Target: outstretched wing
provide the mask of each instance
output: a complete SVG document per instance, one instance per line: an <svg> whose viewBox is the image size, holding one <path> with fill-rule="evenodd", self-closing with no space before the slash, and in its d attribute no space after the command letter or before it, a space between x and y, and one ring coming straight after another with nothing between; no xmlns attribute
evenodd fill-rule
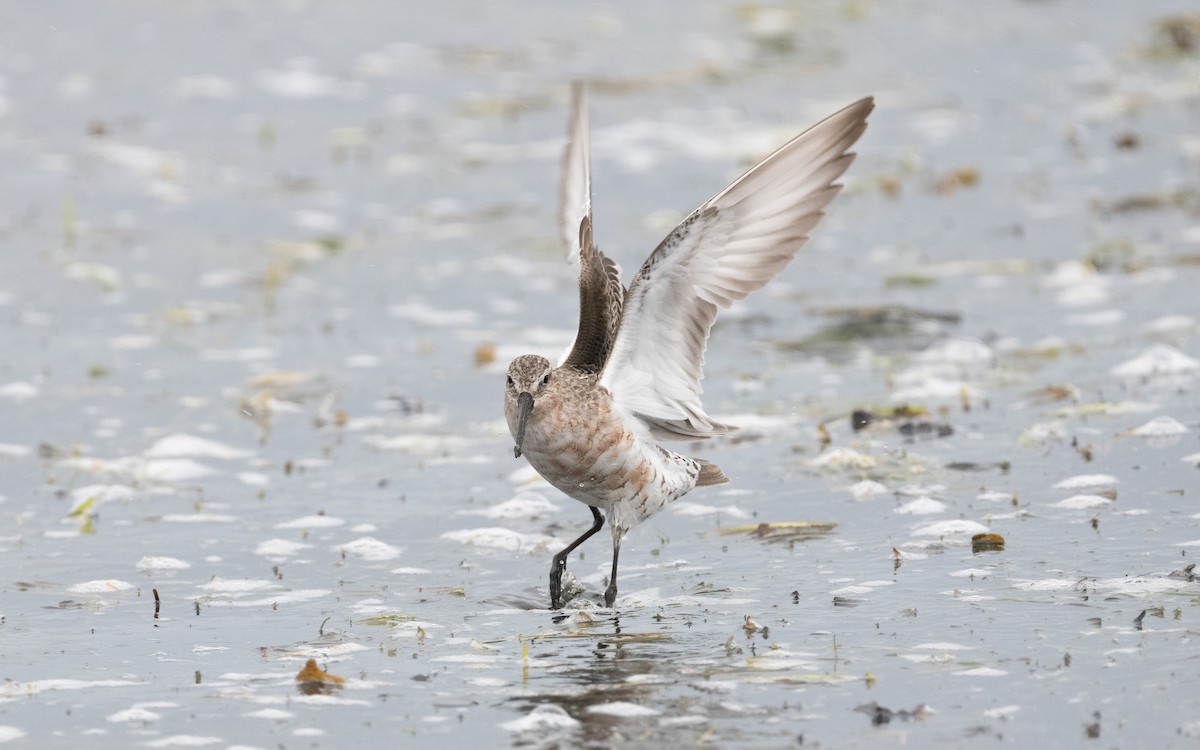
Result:
<svg viewBox="0 0 1200 750"><path fill-rule="evenodd" d="M572 108L568 129L568 142L563 154L559 212L560 232L571 261L579 265L580 303L579 327L574 342L559 365L589 372L601 372L613 346L620 323L624 293L618 265L595 247L592 234L590 163L586 99L582 83L574 82L571 91Z"/></svg>
<svg viewBox="0 0 1200 750"><path fill-rule="evenodd" d="M717 311L767 284L790 262L824 214L824 209L842 188L836 182L855 158L849 149L862 134L875 102L867 97L830 116L784 145L686 218L660 244L639 270L625 297L624 311L617 339L601 381L621 406L637 414L658 438L701 438L732 431L732 426L716 423L705 413L700 399L705 347Z"/></svg>

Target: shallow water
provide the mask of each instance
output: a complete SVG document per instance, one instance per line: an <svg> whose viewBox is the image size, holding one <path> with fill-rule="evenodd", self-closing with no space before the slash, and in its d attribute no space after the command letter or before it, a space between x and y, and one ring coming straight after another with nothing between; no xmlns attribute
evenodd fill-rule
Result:
<svg viewBox="0 0 1200 750"><path fill-rule="evenodd" d="M685 16L657 8L569 11L527 3L437 5L417 14L385 3L126 4L48 3L0 8L0 467L0 739L16 746L283 747L504 744L525 747L699 745L734 747L994 746L1194 747L1200 740L1196 635L1200 586L1188 569L1200 544L1198 379L1200 248L1200 59L1188 45L1188 2L1002 3L982 19L941 4L817 3L768 7L703 4ZM591 85L597 240L630 272L679 218L797 130L866 93L879 103L846 186L805 253L774 285L720 318L709 348L705 400L712 413L744 427L737 438L684 448L723 467L733 484L692 494L627 536L616 610L596 608L609 562L605 533L570 561L585 595L561 616L543 609L550 555L588 526L588 513L514 461L500 410L503 367L516 353L562 351L575 318L573 279L556 246L553 207L569 79ZM836 522L830 533L774 542L729 528L795 521ZM345 683L313 689L294 680L309 657ZM972 534L1002 534L1004 550L972 552ZM855 431L855 409L878 417Z"/></svg>

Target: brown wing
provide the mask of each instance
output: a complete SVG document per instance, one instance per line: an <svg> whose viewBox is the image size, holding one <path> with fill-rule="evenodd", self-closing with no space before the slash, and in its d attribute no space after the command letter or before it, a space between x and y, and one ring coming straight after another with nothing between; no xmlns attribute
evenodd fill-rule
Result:
<svg viewBox="0 0 1200 750"><path fill-rule="evenodd" d="M621 320L625 291L620 279L619 267L593 244L591 216L587 216L581 221L579 234L580 284L580 308L579 325L573 346L562 366L582 371L598 373L603 370L613 346Z"/></svg>

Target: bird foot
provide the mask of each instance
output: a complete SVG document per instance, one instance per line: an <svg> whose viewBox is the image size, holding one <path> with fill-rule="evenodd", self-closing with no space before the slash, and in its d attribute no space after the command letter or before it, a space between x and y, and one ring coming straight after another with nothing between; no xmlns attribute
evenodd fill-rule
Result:
<svg viewBox="0 0 1200 750"><path fill-rule="evenodd" d="M604 596L605 606L608 608L612 608L614 604L617 592L617 588L615 583L612 583L606 588Z"/></svg>
<svg viewBox="0 0 1200 750"><path fill-rule="evenodd" d="M578 581L572 573L566 572L562 577L557 593L551 603L551 609L557 610L563 608L576 599L582 594L584 590L582 585Z"/></svg>

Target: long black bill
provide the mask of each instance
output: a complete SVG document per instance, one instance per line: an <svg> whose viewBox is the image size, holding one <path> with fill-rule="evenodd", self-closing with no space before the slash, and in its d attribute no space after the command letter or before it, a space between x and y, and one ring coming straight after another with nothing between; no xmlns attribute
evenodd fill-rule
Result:
<svg viewBox="0 0 1200 750"><path fill-rule="evenodd" d="M525 434L526 425L528 417L534 406L534 401L532 396L527 392L523 392L519 394L517 401L518 407L518 424L516 438L516 444L514 448L514 457L519 458L522 454L522 446Z"/></svg>

